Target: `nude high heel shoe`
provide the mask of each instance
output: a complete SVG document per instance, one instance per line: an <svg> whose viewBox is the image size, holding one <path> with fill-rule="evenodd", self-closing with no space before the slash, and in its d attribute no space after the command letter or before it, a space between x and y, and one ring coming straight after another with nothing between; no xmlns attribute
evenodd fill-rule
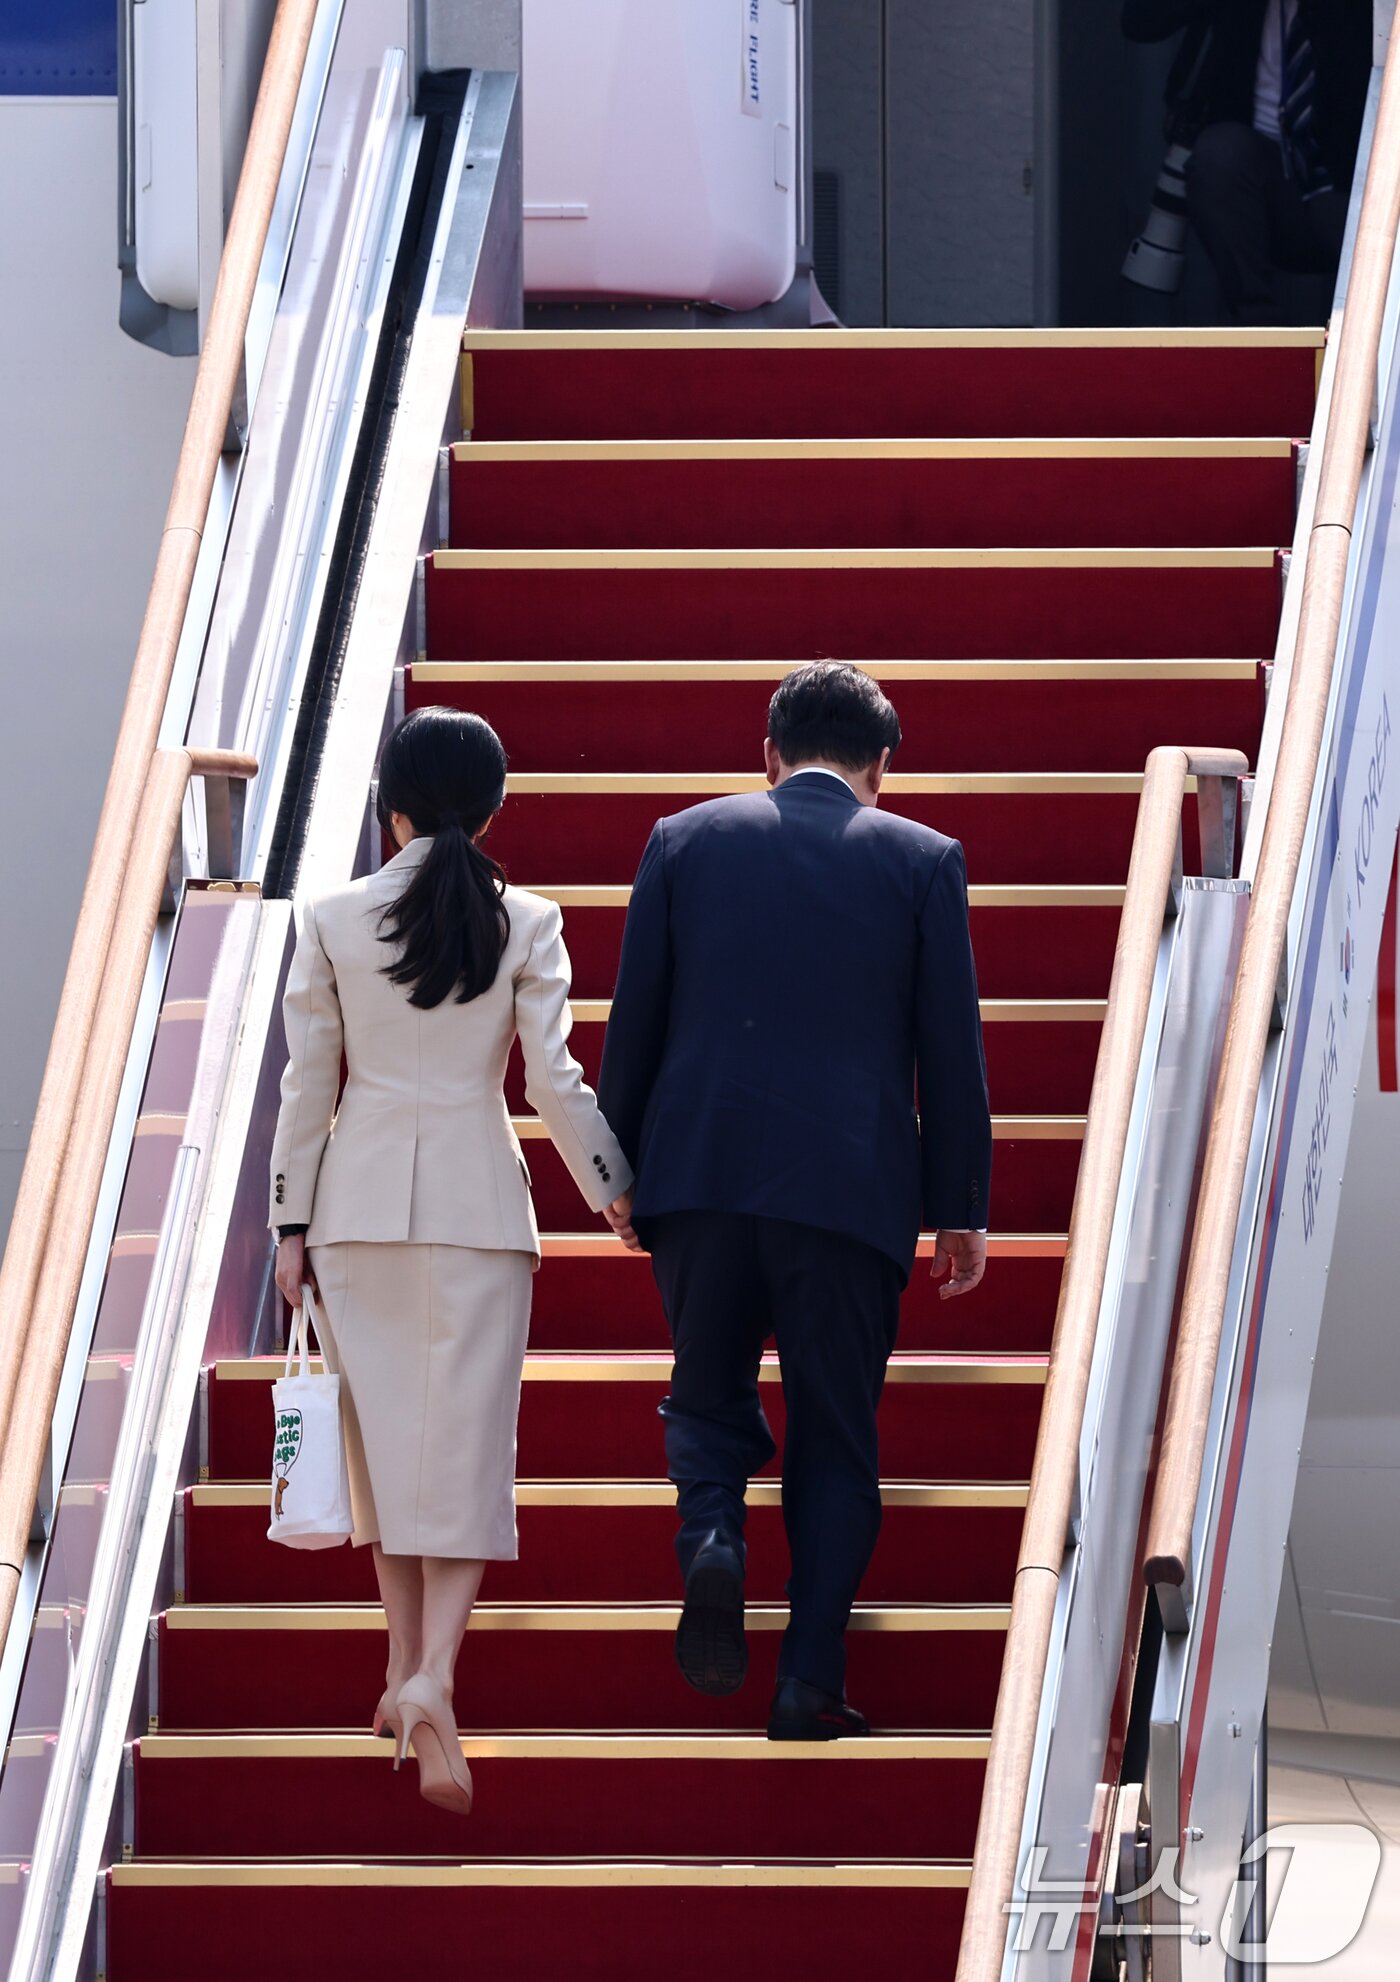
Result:
<svg viewBox="0 0 1400 1982"><path fill-rule="evenodd" d="M410 1744L419 1765L420 1791L424 1798L437 1806L463 1816L470 1814L473 1799L472 1780L461 1751L451 1700L425 1673L417 1674L400 1688L395 1705L402 1726L395 1763L396 1771L409 1752Z"/></svg>

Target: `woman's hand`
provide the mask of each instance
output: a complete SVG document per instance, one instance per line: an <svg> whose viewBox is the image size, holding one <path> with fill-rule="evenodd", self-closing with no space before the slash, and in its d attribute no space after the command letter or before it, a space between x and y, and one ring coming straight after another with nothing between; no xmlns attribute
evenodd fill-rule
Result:
<svg viewBox="0 0 1400 1982"><path fill-rule="evenodd" d="M278 1288L293 1309L301 1306L303 1285L309 1285L314 1296L319 1300L319 1291L314 1274L306 1261L304 1234L294 1234L279 1241L276 1256L275 1277Z"/></svg>
<svg viewBox="0 0 1400 1982"><path fill-rule="evenodd" d="M633 1193L629 1190L606 1207L604 1214L613 1231L628 1249L641 1254L644 1250L632 1226L631 1217L633 1202Z"/></svg>

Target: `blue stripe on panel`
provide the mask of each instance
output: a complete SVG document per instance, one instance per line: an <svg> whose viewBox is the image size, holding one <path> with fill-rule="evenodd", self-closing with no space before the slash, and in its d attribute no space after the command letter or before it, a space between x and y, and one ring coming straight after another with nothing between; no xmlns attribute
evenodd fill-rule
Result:
<svg viewBox="0 0 1400 1982"><path fill-rule="evenodd" d="M0 96L115 95L117 88L118 0L0 0Z"/></svg>

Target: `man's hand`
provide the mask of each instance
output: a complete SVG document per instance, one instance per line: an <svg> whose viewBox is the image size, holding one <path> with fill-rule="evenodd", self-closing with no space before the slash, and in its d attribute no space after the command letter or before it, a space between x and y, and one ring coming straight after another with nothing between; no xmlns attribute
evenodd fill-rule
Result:
<svg viewBox="0 0 1400 1982"><path fill-rule="evenodd" d="M630 1190L614 1200L605 1210L604 1214L613 1231L628 1249L638 1253L644 1250L632 1226L631 1217L634 1195Z"/></svg>
<svg viewBox="0 0 1400 1982"><path fill-rule="evenodd" d="M276 1283L283 1296L294 1309L302 1305L302 1285L309 1285L314 1296L319 1300L319 1291L314 1274L306 1263L304 1235L296 1234L282 1239L277 1246L275 1274Z"/></svg>
<svg viewBox="0 0 1400 1982"><path fill-rule="evenodd" d="M939 1300L946 1300L970 1291L978 1285L984 1274L987 1255L987 1234L974 1231L940 1230L937 1234L932 1266L932 1277L938 1279L950 1265L952 1276L939 1290Z"/></svg>

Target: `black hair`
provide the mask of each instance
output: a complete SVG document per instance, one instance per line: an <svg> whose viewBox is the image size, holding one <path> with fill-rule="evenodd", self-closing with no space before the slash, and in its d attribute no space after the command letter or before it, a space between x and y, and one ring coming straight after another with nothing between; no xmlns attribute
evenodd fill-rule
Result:
<svg viewBox="0 0 1400 1982"><path fill-rule="evenodd" d="M403 891L380 917L380 941L401 947L399 957L383 969L397 986L410 986L409 1003L424 1010L438 1006L455 992L457 1003L467 1003L494 984L511 926L504 900L505 873L474 838L504 802L507 757L496 733L480 715L434 706L414 711L394 729L383 747L378 770L377 816L387 834L393 812L408 817L419 835L432 835L432 844Z"/></svg>
<svg viewBox="0 0 1400 1982"><path fill-rule="evenodd" d="M771 699L768 717L768 736L787 766L822 759L852 770L865 770L887 749L893 754L901 742L901 730L894 708L871 675L848 663L827 659L804 664L786 675Z"/></svg>

